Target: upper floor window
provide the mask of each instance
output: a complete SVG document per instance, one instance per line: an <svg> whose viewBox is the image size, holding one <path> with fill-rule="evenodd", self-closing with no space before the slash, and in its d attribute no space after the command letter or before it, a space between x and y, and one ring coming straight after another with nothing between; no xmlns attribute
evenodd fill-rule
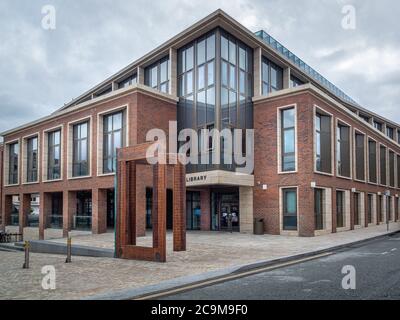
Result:
<svg viewBox="0 0 400 320"><path fill-rule="evenodd" d="M137 83L137 75L136 73L134 74L129 76L119 82L118 83L118 89L125 88L131 85L133 85Z"/></svg>
<svg viewBox="0 0 400 320"><path fill-rule="evenodd" d="M395 187L395 154L393 151L389 151L389 183L391 187Z"/></svg>
<svg viewBox="0 0 400 320"><path fill-rule="evenodd" d="M397 141L400 145L400 130L397 130Z"/></svg>
<svg viewBox="0 0 400 320"><path fill-rule="evenodd" d="M387 127L386 130L386 134L390 139L394 139L394 129L390 127Z"/></svg>
<svg viewBox="0 0 400 320"><path fill-rule="evenodd" d="M38 180L38 137L32 137L34 138L29 138L27 141L27 177L26 179L28 183L35 182Z"/></svg>
<svg viewBox="0 0 400 320"><path fill-rule="evenodd" d="M400 188L400 155L397 155L397 187Z"/></svg>
<svg viewBox="0 0 400 320"><path fill-rule="evenodd" d="M384 130L383 129L383 127L382 123L378 122L379 121L374 121L373 124L376 129L380 131Z"/></svg>
<svg viewBox="0 0 400 320"><path fill-rule="evenodd" d="M9 169L8 176L9 176L8 180L8 184L18 184L18 179L19 159L19 143L12 143L14 144L9 144L8 149L9 147Z"/></svg>
<svg viewBox="0 0 400 320"><path fill-rule="evenodd" d="M356 174L356 179L359 180L364 181L365 179L365 135L356 132L355 137L355 154Z"/></svg>
<svg viewBox="0 0 400 320"><path fill-rule="evenodd" d="M336 151L337 171L337 175L345 177L350 177L351 173L350 156L350 127L346 125L343 125L339 123L337 127L337 146Z"/></svg>
<svg viewBox="0 0 400 320"><path fill-rule="evenodd" d="M94 97L99 97L107 94L111 92L112 92L112 87L113 86L109 85L107 86L94 94Z"/></svg>
<svg viewBox="0 0 400 320"><path fill-rule="evenodd" d="M283 69L271 61L264 57L263 56L262 63L262 91L263 95L267 95L272 92L278 91L283 89Z"/></svg>
<svg viewBox="0 0 400 320"><path fill-rule="evenodd" d="M369 171L368 169L369 175L369 182L373 183L377 183L377 143L373 140L369 140L368 143L368 157Z"/></svg>
<svg viewBox="0 0 400 320"><path fill-rule="evenodd" d="M112 173L116 171L116 152L117 148L123 147L125 143L125 120L124 113L125 112L121 111L116 113L104 116L103 119L103 173Z"/></svg>
<svg viewBox="0 0 400 320"><path fill-rule="evenodd" d="M295 153L296 149L295 134L295 117L296 115L295 108L290 108L279 111L281 112L281 162L282 160L281 169L283 172L296 171L296 162Z"/></svg>
<svg viewBox="0 0 400 320"><path fill-rule="evenodd" d="M382 146L380 148L380 184L385 185L387 184L387 151L386 147Z"/></svg>
<svg viewBox="0 0 400 320"><path fill-rule="evenodd" d="M369 123L370 121L370 117L360 114L359 117L365 121L365 122Z"/></svg>
<svg viewBox="0 0 400 320"><path fill-rule="evenodd" d="M85 176L89 175L89 145L88 147L89 141L89 132L88 121L83 123L77 124L73 126L73 177Z"/></svg>
<svg viewBox="0 0 400 320"><path fill-rule="evenodd" d="M297 87L304 84L304 82L300 80L296 77L292 75L290 78L290 84L292 88Z"/></svg>
<svg viewBox="0 0 400 320"><path fill-rule="evenodd" d="M327 173L332 173L332 164L331 145L332 147L331 138L331 116L325 115L318 112L315 117L315 162L316 160L315 167L317 171Z"/></svg>
<svg viewBox="0 0 400 320"><path fill-rule="evenodd" d="M169 93L169 57L165 57L145 69L145 85L149 86L154 89L158 90L164 93Z"/></svg>
<svg viewBox="0 0 400 320"><path fill-rule="evenodd" d="M59 130L48 133L48 170L47 179L52 180L61 179L61 130Z"/></svg>

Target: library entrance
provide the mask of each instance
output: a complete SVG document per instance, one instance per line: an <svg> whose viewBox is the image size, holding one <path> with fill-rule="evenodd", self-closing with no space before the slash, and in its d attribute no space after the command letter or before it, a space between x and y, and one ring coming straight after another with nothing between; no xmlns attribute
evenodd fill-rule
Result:
<svg viewBox="0 0 400 320"><path fill-rule="evenodd" d="M214 231L230 231L230 224L232 227L232 231L239 232L240 230L240 223L239 200L239 190L236 188L228 188L230 189L211 190L211 229Z"/></svg>

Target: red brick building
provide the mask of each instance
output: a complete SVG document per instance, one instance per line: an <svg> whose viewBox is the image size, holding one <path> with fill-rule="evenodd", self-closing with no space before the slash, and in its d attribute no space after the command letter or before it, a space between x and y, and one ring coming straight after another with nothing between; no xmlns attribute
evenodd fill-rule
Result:
<svg viewBox="0 0 400 320"><path fill-rule="evenodd" d="M116 148L145 142L148 131L154 127L168 132L170 121L177 121L178 129L192 128L198 132L203 129L254 129L254 173L237 174L235 165L201 163L187 166L186 227L195 230L227 230L230 216L234 231L253 232L253 218L263 218L265 233L310 236L372 226L390 220L393 224L399 220L400 166L400 125L363 108L264 31L253 33L223 12L218 10L48 116L3 133L1 200L2 227L17 223L21 230L30 225L31 195L40 195L39 237L44 238L48 228L62 228L64 235L75 229L88 229L95 233L102 233L114 227L114 189ZM142 236L151 225L152 176L147 167L139 171L137 191L138 234ZM167 194L167 227L172 228L172 191ZM220 153L222 143L220 139L206 152L223 157ZM20 201L19 212L13 211L13 199L17 195Z"/></svg>

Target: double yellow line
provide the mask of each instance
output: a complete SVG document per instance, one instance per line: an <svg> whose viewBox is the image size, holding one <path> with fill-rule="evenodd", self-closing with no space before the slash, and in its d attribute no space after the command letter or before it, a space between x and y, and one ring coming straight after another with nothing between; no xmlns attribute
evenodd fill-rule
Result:
<svg viewBox="0 0 400 320"><path fill-rule="evenodd" d="M269 271L309 261L317 259L328 256L334 254L331 252L328 252L296 260L274 265L263 267L248 271L240 273L234 274L201 282L196 283L170 290L148 295L141 296L133 299L136 300L153 300L162 297L178 294L183 292L192 290L216 284L237 279L260 273Z"/></svg>

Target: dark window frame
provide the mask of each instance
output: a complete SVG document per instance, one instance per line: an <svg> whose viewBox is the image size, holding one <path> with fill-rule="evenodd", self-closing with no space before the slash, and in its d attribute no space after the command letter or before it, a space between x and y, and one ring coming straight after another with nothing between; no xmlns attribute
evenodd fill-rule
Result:
<svg viewBox="0 0 400 320"><path fill-rule="evenodd" d="M337 190L336 193L336 214L337 228L342 228L346 227L345 219L346 207L346 192L341 190Z"/></svg>
<svg viewBox="0 0 400 320"><path fill-rule="evenodd" d="M117 159L116 149L126 145L126 110L124 109L112 113L106 114L102 116L103 126L103 133L102 131L103 139L103 145L102 162L103 166L102 170L102 174L111 174L116 172L116 157ZM114 119L117 115L121 115L121 127L114 129ZM120 132L121 146L115 146L115 135ZM112 128L108 128L107 122L111 117ZM110 140L111 142L111 146L107 145ZM111 168L107 165L111 163Z"/></svg>
<svg viewBox="0 0 400 320"><path fill-rule="evenodd" d="M262 57L261 74L262 83L261 81L262 96L266 96L271 93L282 90L284 87L283 79L284 77L284 69L273 62L269 59L264 56ZM272 81L272 71L276 72L276 82L273 86ZM266 68L265 70L264 65ZM267 72L264 71L267 70Z"/></svg>
<svg viewBox="0 0 400 320"><path fill-rule="evenodd" d="M396 155L394 151L389 149L388 152L388 164L389 182L388 180L389 186L394 188L396 187L395 182L395 169L396 171L395 165L396 159Z"/></svg>
<svg viewBox="0 0 400 320"><path fill-rule="evenodd" d="M90 175L90 156L89 152L90 148L90 124L89 120L88 120L75 124L72 127L72 168L72 177L81 177ZM86 156L86 161L82 156L81 152L83 143L86 143L86 148L85 152ZM86 127L86 136L82 136L82 131L84 124Z"/></svg>
<svg viewBox="0 0 400 320"><path fill-rule="evenodd" d="M315 170L319 173L333 175L332 160L332 125L333 117L324 113L324 112L317 109L314 118L314 122L315 156Z"/></svg>
<svg viewBox="0 0 400 320"><path fill-rule="evenodd" d="M351 178L351 128L349 125L345 124L340 121L338 121L336 128L336 161L337 175L341 177Z"/></svg>
<svg viewBox="0 0 400 320"><path fill-rule="evenodd" d="M298 231L298 189L296 188L283 188L282 191L282 230L287 231ZM295 213L288 212L287 194L289 194L290 193L294 193L295 195ZM291 223L287 224L286 221L288 220L295 220L296 227L292 226L295 223Z"/></svg>
<svg viewBox="0 0 400 320"><path fill-rule="evenodd" d="M379 149L380 165L379 164L380 170L380 185L387 186L388 183L387 178L387 147L383 145L380 145ZM384 151L384 157L383 154L383 149Z"/></svg>
<svg viewBox="0 0 400 320"><path fill-rule="evenodd" d="M292 172L296 171L297 166L296 151L296 135L297 111L295 105L290 107L284 108L279 110L280 114L280 127L281 151L280 149L281 155L281 159L280 172ZM294 148L293 152L289 152L285 153L286 140L285 139L286 137L285 132L293 132L292 135ZM294 115L293 116L293 126L285 127L285 112L293 110ZM289 159L293 158L293 161L287 161L288 157ZM286 164L291 163L287 168L286 165Z"/></svg>
<svg viewBox="0 0 400 320"><path fill-rule="evenodd" d="M19 153L20 155L19 148L19 142L15 142L8 144L8 159L9 163L8 174L8 184L10 185L14 185L18 184L19 176Z"/></svg>
<svg viewBox="0 0 400 320"><path fill-rule="evenodd" d="M370 138L368 138L368 182L370 183L377 184L378 182L378 145L377 141L374 140ZM374 148L370 147L374 146Z"/></svg>
<svg viewBox="0 0 400 320"><path fill-rule="evenodd" d="M170 58L169 55L167 55L149 66L145 68L145 85L150 87L163 93L169 93L170 81L170 76L171 78L169 67L170 62ZM162 68L165 63L166 65L166 80L163 82L161 78L162 74ZM156 75L157 79L153 79L153 75L152 71L156 68ZM156 81L155 85L152 85L153 81Z"/></svg>
<svg viewBox="0 0 400 320"><path fill-rule="evenodd" d="M61 179L62 174L61 170L62 156L62 129L58 129L47 133L48 149L48 153L47 176L47 180L51 181L52 180L57 180ZM58 148L58 154L59 158L57 164L56 151ZM56 136L59 135L58 139L60 140L57 144L56 140Z"/></svg>
<svg viewBox="0 0 400 320"><path fill-rule="evenodd" d="M38 144L39 140L38 136L34 136L27 139L26 142L27 153L26 182L29 183L37 182L38 180L38 148ZM36 140L36 148L34 148L35 144L34 143Z"/></svg>
<svg viewBox="0 0 400 320"><path fill-rule="evenodd" d="M314 216L315 222L314 227L316 231L319 231L324 230L324 209L325 209L323 204L324 202L324 194L325 190L323 189L315 188L314 191Z"/></svg>
<svg viewBox="0 0 400 320"><path fill-rule="evenodd" d="M356 131L355 130L354 139L354 151L355 157L354 161L355 167L355 176L356 180L365 182L366 178L366 163L365 152L366 148L365 143L366 135L363 133Z"/></svg>

